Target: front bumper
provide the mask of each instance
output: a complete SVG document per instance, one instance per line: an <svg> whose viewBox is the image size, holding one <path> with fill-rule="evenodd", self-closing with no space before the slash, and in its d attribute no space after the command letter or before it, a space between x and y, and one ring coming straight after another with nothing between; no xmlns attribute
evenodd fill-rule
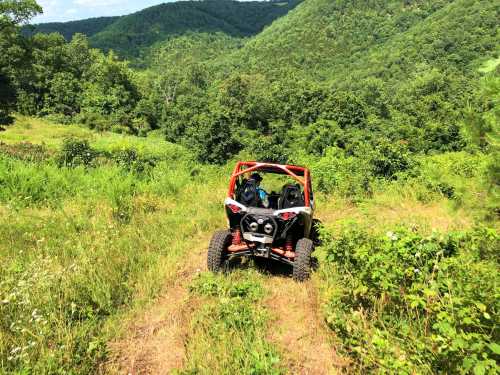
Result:
<svg viewBox="0 0 500 375"><path fill-rule="evenodd" d="M273 243L273 237L268 235L258 233L244 232L243 234L243 238L247 241L257 243L261 243L265 245L268 245Z"/></svg>

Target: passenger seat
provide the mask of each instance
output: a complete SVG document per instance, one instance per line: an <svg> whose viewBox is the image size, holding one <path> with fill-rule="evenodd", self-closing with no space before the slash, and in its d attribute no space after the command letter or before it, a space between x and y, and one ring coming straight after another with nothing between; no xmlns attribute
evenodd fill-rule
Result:
<svg viewBox="0 0 500 375"><path fill-rule="evenodd" d="M282 191L280 197L278 201L278 209L286 209L294 207L301 207L305 205L303 195L300 186L297 184L288 184L283 186Z"/></svg>

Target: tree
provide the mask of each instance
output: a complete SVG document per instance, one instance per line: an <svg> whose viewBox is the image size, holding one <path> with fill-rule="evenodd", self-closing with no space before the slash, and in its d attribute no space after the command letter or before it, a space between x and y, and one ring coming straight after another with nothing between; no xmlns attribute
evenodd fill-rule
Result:
<svg viewBox="0 0 500 375"><path fill-rule="evenodd" d="M293 139L292 144L297 143L298 147L305 149L308 154L322 156L328 147L333 146L343 148L345 140L344 132L335 121L329 120L318 120L318 121L306 127L300 126L296 126L291 136Z"/></svg>
<svg viewBox="0 0 500 375"><path fill-rule="evenodd" d="M34 16L42 12L41 7L33 0L3 0L0 4L0 49L2 52L0 55L0 125L9 124L12 120L10 113L13 109L15 104L16 94L14 85L12 81L13 72L20 67L13 64L13 59L17 56L23 54L23 47L19 36L18 25L27 21Z"/></svg>
<svg viewBox="0 0 500 375"><path fill-rule="evenodd" d="M241 144L234 138L231 130L230 123L223 115L211 114L200 114L197 119L197 126L192 128L187 142L187 146L193 148L199 161L207 163L223 164L234 155L241 150Z"/></svg>
<svg viewBox="0 0 500 375"><path fill-rule="evenodd" d="M466 127L473 142L477 144L483 151L490 153L491 157L487 170L487 176L493 198L497 204L500 200L500 117L500 65L497 64L495 68L488 74L482 78L472 106L467 109L465 123Z"/></svg>
<svg viewBox="0 0 500 375"><path fill-rule="evenodd" d="M140 97L137 86L133 80L131 72L126 63L119 61L116 56L111 52L104 56L101 52L93 51L92 58L93 62L83 77L82 112L91 113L96 113L105 116L113 116L118 122L122 122L124 116L128 116L133 112Z"/></svg>
<svg viewBox="0 0 500 375"><path fill-rule="evenodd" d="M63 114L67 116L74 116L80 109L80 97L79 93L81 89L81 85L78 79L68 72L57 72L54 76L48 83L49 87L49 91L44 99L45 109L47 113L54 113Z"/></svg>
<svg viewBox="0 0 500 375"><path fill-rule="evenodd" d="M12 28L16 26L26 22L32 18L36 15L42 12L42 8L37 4L35 0L3 0L0 4L0 33L9 28Z"/></svg>
<svg viewBox="0 0 500 375"><path fill-rule="evenodd" d="M1 130L1 125L5 125L11 123L12 119L10 115L10 112L13 106L15 99L15 94L8 76L0 69L0 128Z"/></svg>
<svg viewBox="0 0 500 375"><path fill-rule="evenodd" d="M372 174L378 177L383 177L389 179L397 179L397 174L408 170L414 167L415 163L407 148L406 144L399 142L395 143L383 138L378 144L373 151L368 153L368 161L371 166Z"/></svg>
<svg viewBox="0 0 500 375"><path fill-rule="evenodd" d="M231 121L232 126L239 127L245 127L249 129L255 129L265 133L268 129L268 117L269 119L268 104L260 96L256 94L256 86L263 77L256 75L233 75L221 83L218 88L217 101L217 110L224 114L227 119Z"/></svg>

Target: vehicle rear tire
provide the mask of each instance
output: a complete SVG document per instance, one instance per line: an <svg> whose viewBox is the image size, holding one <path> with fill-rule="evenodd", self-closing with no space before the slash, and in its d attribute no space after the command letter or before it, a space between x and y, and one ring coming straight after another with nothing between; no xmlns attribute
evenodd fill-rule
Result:
<svg viewBox="0 0 500 375"><path fill-rule="evenodd" d="M232 238L232 233L228 230L221 230L214 233L210 242L208 250L207 261L207 266L209 271L216 272L222 272L225 261L225 254L229 245L231 244Z"/></svg>
<svg viewBox="0 0 500 375"><path fill-rule="evenodd" d="M296 255L293 266L293 279L297 281L304 281L309 279L311 271L311 255L313 251L314 247L313 243L310 239L306 238L302 238L297 242L295 251Z"/></svg>

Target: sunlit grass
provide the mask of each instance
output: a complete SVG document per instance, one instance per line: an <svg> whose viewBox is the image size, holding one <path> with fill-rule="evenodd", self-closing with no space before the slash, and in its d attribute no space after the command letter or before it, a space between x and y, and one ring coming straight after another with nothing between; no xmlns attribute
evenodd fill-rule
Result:
<svg viewBox="0 0 500 375"><path fill-rule="evenodd" d="M495 58L497 59L491 59L487 61L477 70L482 73L488 73L494 71L500 63L500 57Z"/></svg>
<svg viewBox="0 0 500 375"><path fill-rule="evenodd" d="M0 142L11 144L22 142L28 142L36 144L42 144L51 149L59 149L65 139L71 137L88 140L96 150L110 152L133 148L142 155L162 157L169 155L187 156L186 151L181 147L165 141L160 137L152 137L144 138L107 132L98 133L82 126L55 124L39 118L29 117L17 115L15 123L7 127L5 131L0 132Z"/></svg>
<svg viewBox="0 0 500 375"><path fill-rule="evenodd" d="M60 372L93 373L106 356L108 335L119 330L119 315L150 301L162 290L164 280L173 273L178 260L191 249L196 238L206 238L213 230L224 226L221 204L225 191L223 180L215 168L193 171L191 162L185 159L174 163L160 161L153 170L144 175L129 172L111 164L93 168L60 168L53 162L28 163L2 156L0 162L0 262L0 373L19 371L24 368L33 373L51 373ZM87 137L94 148L97 137L107 138L98 146L109 151L116 147L134 147L148 142L115 135L96 135L82 128L54 125L34 119L20 119L14 126L2 134L2 140L40 142L57 150L64 138L70 135ZM156 139L138 152L159 155L165 160L172 154L172 160L178 159L177 147ZM24 121L32 123L31 130Z"/></svg>
<svg viewBox="0 0 500 375"><path fill-rule="evenodd" d="M276 347L266 339L266 335L269 319L267 312L261 302L264 295L264 290L262 284L264 276L253 270L238 270L226 275L201 274L193 283L191 287L192 298L199 299L198 303L201 307L196 310L190 323L186 346L186 364L182 374L202 373L211 374L278 374L285 373L284 369L280 363L280 356Z"/></svg>
<svg viewBox="0 0 500 375"><path fill-rule="evenodd" d="M5 131L0 132L0 142L10 143L29 142L37 144L44 144L49 148L55 149L59 147L64 139L68 137L76 137L90 140L98 136L97 134L88 129L83 127L55 124L50 123L42 119L22 116L18 115L14 124L7 127Z"/></svg>
<svg viewBox="0 0 500 375"><path fill-rule="evenodd" d="M77 126L55 125L38 119L19 117L14 125L0 134L0 141L13 144L22 141L44 144L55 152L59 150L64 139L69 136L88 139L93 149L111 152L134 148L141 156L157 158L155 166L141 173L131 172L110 161L93 167L60 168L53 160L26 162L5 155L0 157L0 344L0 373L26 370L32 373L93 373L108 356L107 342L125 329L122 318L151 303L161 292L166 280L176 275L176 268L188 252L205 245L212 232L226 226L222 204L233 162L221 167L209 167L196 164L186 150L157 138L139 138L109 133L98 134ZM385 233L401 225L423 232L459 230L471 227L476 219L472 207L477 206L484 194L481 182L485 160L482 154L449 153L421 159L421 175L390 182L375 180L371 194L354 198L316 193L316 214L334 236L346 222L352 222L372 233ZM218 277L205 273L193 283L190 297L200 305L191 318L187 335L185 373L283 373L280 354L266 336L270 323L262 303L266 276L249 268ZM313 277L314 284L321 289L322 301L337 297L335 269L322 267ZM269 178L266 188L280 187L283 182L280 178ZM322 264L326 253L321 247L315 254Z"/></svg>

